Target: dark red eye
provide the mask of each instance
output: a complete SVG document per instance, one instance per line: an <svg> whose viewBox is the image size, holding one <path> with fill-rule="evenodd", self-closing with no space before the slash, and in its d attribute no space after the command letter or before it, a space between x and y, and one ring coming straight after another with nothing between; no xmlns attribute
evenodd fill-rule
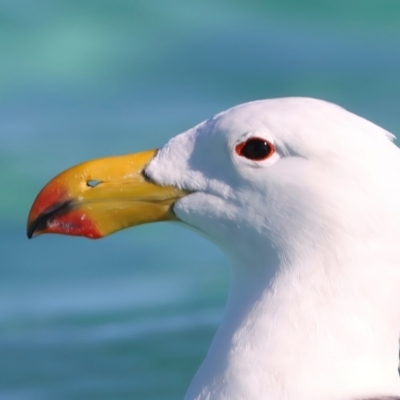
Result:
<svg viewBox="0 0 400 400"><path fill-rule="evenodd" d="M237 145L235 149L237 154L251 160L259 161L264 160L271 156L275 151L273 144L264 139L260 138L251 138L246 141L241 143Z"/></svg>

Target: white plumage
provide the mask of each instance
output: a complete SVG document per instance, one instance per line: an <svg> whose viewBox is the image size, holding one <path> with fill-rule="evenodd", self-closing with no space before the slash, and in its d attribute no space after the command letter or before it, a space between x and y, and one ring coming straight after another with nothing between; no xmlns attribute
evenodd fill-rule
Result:
<svg viewBox="0 0 400 400"><path fill-rule="evenodd" d="M308 98L288 98L247 103L223 112L174 138L162 148L144 171L157 184L176 186L194 192L175 203L174 210L180 220L205 235L219 246L232 261L232 283L224 318L205 359L186 393L185 400L313 400L358 399L400 395L400 381L398 372L400 315L400 151L392 142L392 135L376 125L333 104ZM264 139L275 146L275 153L265 160L255 161L239 155L235 150L236 146L253 137Z"/></svg>

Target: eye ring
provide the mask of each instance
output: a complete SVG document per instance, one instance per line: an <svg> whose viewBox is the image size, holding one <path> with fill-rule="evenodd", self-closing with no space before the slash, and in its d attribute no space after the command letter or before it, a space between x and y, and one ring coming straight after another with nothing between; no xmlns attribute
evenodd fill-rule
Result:
<svg viewBox="0 0 400 400"><path fill-rule="evenodd" d="M262 161L267 159L272 156L275 152L275 148L273 144L267 140L263 138L256 137L253 137L235 146L235 150L238 155L254 161Z"/></svg>

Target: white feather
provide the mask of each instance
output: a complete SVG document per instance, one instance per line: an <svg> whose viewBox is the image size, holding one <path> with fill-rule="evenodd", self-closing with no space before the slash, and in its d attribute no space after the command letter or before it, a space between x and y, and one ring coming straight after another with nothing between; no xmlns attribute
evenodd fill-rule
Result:
<svg viewBox="0 0 400 400"><path fill-rule="evenodd" d="M187 392L186 400L350 399L386 395L400 395L398 364L400 319L400 151L392 142L393 136L378 126L333 104L309 98L287 98L246 103L225 111L172 139L146 168L146 173L159 184L173 185L195 192L178 201L173 209L180 220L203 233L219 246L232 261L232 284L223 321L201 366ZM237 155L234 146L252 136L262 137L275 144L275 156L259 163Z"/></svg>

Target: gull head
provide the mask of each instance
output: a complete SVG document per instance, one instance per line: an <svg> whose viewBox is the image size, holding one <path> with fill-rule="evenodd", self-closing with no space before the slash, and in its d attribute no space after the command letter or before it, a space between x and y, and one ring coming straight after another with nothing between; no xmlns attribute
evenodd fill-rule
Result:
<svg viewBox="0 0 400 400"><path fill-rule="evenodd" d="M389 219L393 222L392 210L397 206L399 196L397 171L399 171L398 149L392 142L393 136L382 128L331 103L308 98L283 98L245 103L222 112L173 138L161 149L130 155L94 160L80 164L60 174L45 186L35 200L28 218L28 237L44 233L57 233L99 238L121 229L148 222L176 219L195 229L212 240L237 264L265 264L266 257L285 259L334 243L338 244L347 236L376 234L378 226Z"/></svg>

